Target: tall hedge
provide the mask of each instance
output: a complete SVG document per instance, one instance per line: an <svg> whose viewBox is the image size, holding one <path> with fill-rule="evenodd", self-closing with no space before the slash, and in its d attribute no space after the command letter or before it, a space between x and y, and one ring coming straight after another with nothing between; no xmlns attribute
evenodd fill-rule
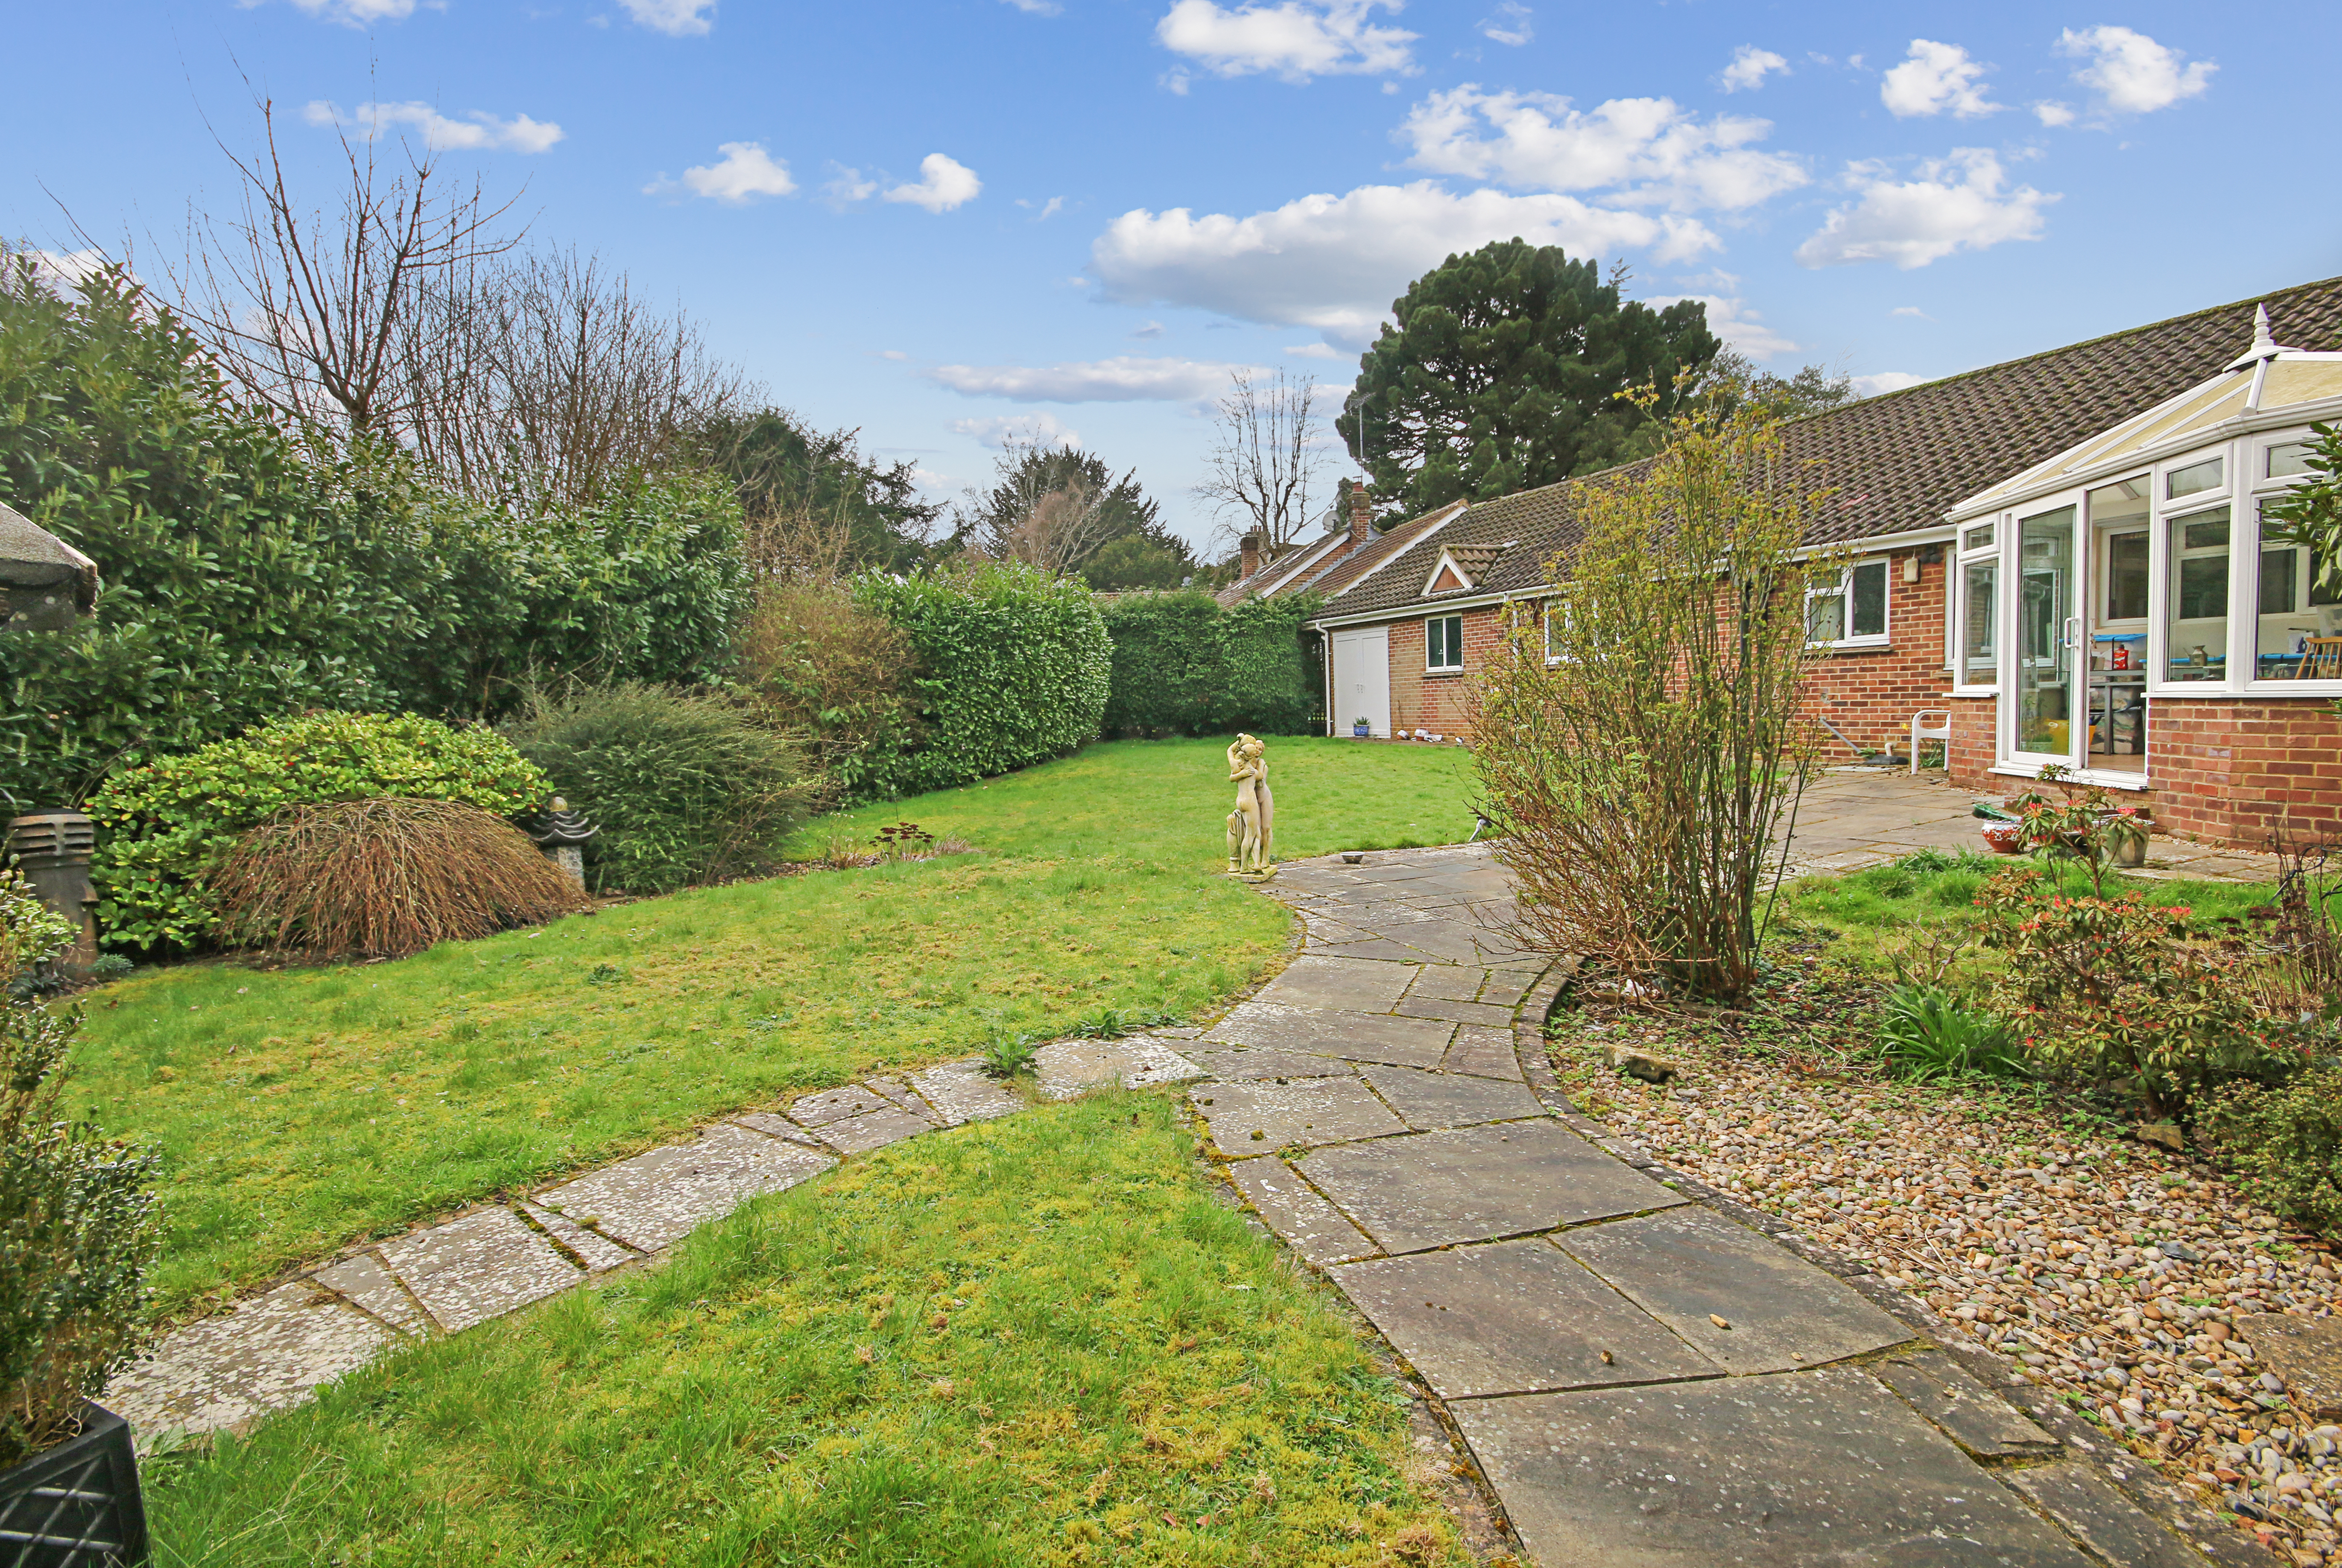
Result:
<svg viewBox="0 0 2342 1568"><path fill-rule="evenodd" d="M519 519L434 493L395 452L319 464L275 428L235 405L184 328L118 275L95 277L72 299L56 297L17 262L0 255L0 498L95 559L105 584L93 615L76 628L0 638L0 779L22 804L69 805L85 798L111 769L193 750L281 715L311 708L483 714L510 701L521 675L576 673L601 679L700 680L720 672L746 588L737 503L726 486L696 475L646 479L594 512Z"/></svg>
<svg viewBox="0 0 2342 1568"><path fill-rule="evenodd" d="M878 760L868 771L868 792L886 797L949 787L1065 755L1097 735L1109 686L1110 648L1107 632L1086 584L1019 564L985 564L906 576L869 574L853 584L856 604L884 616L907 635L916 660L916 691L922 739L917 749Z"/></svg>
<svg viewBox="0 0 2342 1568"><path fill-rule="evenodd" d="M1110 734L1146 736L1232 733L1312 734L1321 714L1321 668L1313 636L1301 628L1320 603L1314 595L1248 600L1229 611L1201 592L1118 596L1103 604L1102 614L1113 644L1111 687L1102 727Z"/></svg>

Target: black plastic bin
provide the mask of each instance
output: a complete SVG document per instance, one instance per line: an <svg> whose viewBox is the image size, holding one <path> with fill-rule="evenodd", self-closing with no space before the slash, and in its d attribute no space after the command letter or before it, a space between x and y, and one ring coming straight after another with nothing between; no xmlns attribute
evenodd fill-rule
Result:
<svg viewBox="0 0 2342 1568"><path fill-rule="evenodd" d="M0 1568L125 1568L147 1562L147 1536L131 1428L125 1419L95 1404L85 1404L82 1433L0 1474Z"/></svg>

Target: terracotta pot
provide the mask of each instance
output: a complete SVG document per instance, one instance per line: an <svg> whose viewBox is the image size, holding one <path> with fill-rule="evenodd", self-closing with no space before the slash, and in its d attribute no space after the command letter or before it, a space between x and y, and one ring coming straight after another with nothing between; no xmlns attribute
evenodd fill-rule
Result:
<svg viewBox="0 0 2342 1568"><path fill-rule="evenodd" d="M1993 823L1987 825L1982 829L1983 837L1989 847L1996 852L2004 854L2014 855L2021 852L2022 825L2017 824Z"/></svg>

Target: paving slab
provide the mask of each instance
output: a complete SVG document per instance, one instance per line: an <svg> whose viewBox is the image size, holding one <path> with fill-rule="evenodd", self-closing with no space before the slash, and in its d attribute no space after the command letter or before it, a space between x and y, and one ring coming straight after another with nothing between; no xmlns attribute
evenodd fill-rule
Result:
<svg viewBox="0 0 2342 1568"><path fill-rule="evenodd" d="M434 1326L428 1315L378 1258L370 1253L360 1253L316 1272L311 1278L405 1333L422 1337L432 1333Z"/></svg>
<svg viewBox="0 0 2342 1568"><path fill-rule="evenodd" d="M1451 1399L1723 1376L1724 1371L1543 1239L1497 1243L1349 1264L1329 1270L1332 1278L1441 1397Z"/></svg>
<svg viewBox="0 0 2342 1568"><path fill-rule="evenodd" d="M385 1243L378 1249L385 1263L445 1332L454 1333L505 1314L578 1283L586 1275L508 1209L495 1206Z"/></svg>
<svg viewBox="0 0 2342 1568"><path fill-rule="evenodd" d="M1476 1000L1488 977L1488 970L1474 965L1448 964L1430 964L1422 967L1415 983L1407 994L1406 1000L1416 1001L1430 999L1469 1002Z"/></svg>
<svg viewBox="0 0 2342 1568"><path fill-rule="evenodd" d="M2047 1454L2061 1447L2057 1439L1976 1380L1942 1351L1927 1351L1886 1359L1869 1369L1910 1405L1944 1430L1961 1446L1982 1459Z"/></svg>
<svg viewBox="0 0 2342 1568"><path fill-rule="evenodd" d="M2330 1319L2308 1319L2274 1313L2241 1318L2235 1326L2253 1347L2258 1363L2286 1383L2289 1400L2296 1409L2326 1420L2342 1419L2342 1323Z"/></svg>
<svg viewBox="0 0 2342 1568"><path fill-rule="evenodd" d="M1255 1009L1257 1004L1247 1004L1237 1006L1206 1035L1206 1043L1274 1048L1351 1060L1435 1067L1445 1054L1456 1025L1446 1022L1322 1011Z"/></svg>
<svg viewBox="0 0 2342 1568"><path fill-rule="evenodd" d="M1541 976L1545 970L1542 965L1536 968L1523 969L1495 968L1488 971L1489 978L1482 992L1481 1000L1516 1007Z"/></svg>
<svg viewBox="0 0 2342 1568"><path fill-rule="evenodd" d="M1239 1160L1229 1166L1229 1179L1259 1213L1263 1220L1306 1261L1321 1267L1376 1254L1372 1242L1279 1159Z"/></svg>
<svg viewBox="0 0 2342 1568"><path fill-rule="evenodd" d="M1686 1207L1570 1233L1558 1239L1562 1246L1691 1343L1734 1373L1745 1374L1808 1368L1911 1340L1911 1332L1844 1283L1757 1233L1701 1206Z"/></svg>
<svg viewBox="0 0 2342 1568"><path fill-rule="evenodd" d="M226 1313L177 1329L150 1354L115 1376L100 1402L129 1421L142 1437L165 1432L209 1433L235 1427L258 1416L307 1402L317 1386L334 1382L405 1340L386 1324L305 1282L293 1282L243 1303Z"/></svg>
<svg viewBox="0 0 2342 1568"><path fill-rule="evenodd" d="M1007 1115L1025 1108L1024 1101L985 1071L982 1061L970 1059L932 1067L911 1076L911 1084L948 1126Z"/></svg>
<svg viewBox="0 0 2342 1568"><path fill-rule="evenodd" d="M1352 941L1312 946L1310 951L1326 955L1404 964L1421 964L1431 962L1454 962L1456 955L1448 954L1432 954L1386 937L1376 936ZM1477 957L1476 952L1463 956Z"/></svg>
<svg viewBox="0 0 2342 1568"><path fill-rule="evenodd" d="M1205 1076L1204 1070L1187 1055L1163 1042L1140 1037L1131 1042L1135 1051L1120 1075L1120 1084L1128 1090L1155 1085L1187 1082Z"/></svg>
<svg viewBox="0 0 2342 1568"><path fill-rule="evenodd" d="M1812 1568L1817 1564L1891 1568L2087 1568L2090 1561L1936 1431L1859 1370L1839 1369L1811 1373L1456 1402L1449 1408L1534 1562L1546 1568Z"/></svg>
<svg viewBox="0 0 2342 1568"><path fill-rule="evenodd" d="M1416 962L1428 961L1485 965L1490 958L1483 939L1486 934L1470 922L1439 920L1386 929L1382 934L1403 943L1417 955Z"/></svg>
<svg viewBox="0 0 2342 1568"><path fill-rule="evenodd" d="M936 1129L937 1124L925 1114L891 1107L885 1111L874 1112L832 1123L818 1130L822 1140L841 1154L866 1154Z"/></svg>
<svg viewBox="0 0 2342 1568"><path fill-rule="evenodd" d="M1218 1083L1199 1086L1190 1094L1208 1124L1213 1141L1228 1159L1269 1154L1281 1148L1341 1143L1405 1133L1406 1125L1357 1078L1309 1077L1282 1083L1272 1081Z"/></svg>
<svg viewBox="0 0 2342 1568"><path fill-rule="evenodd" d="M1566 1224L1682 1203L1685 1199L1591 1145L1558 1123L1550 1120L1414 1134L1319 1151L1298 1163L1304 1174L1387 1252L1398 1253L1540 1232Z"/></svg>
<svg viewBox="0 0 2342 1568"><path fill-rule="evenodd" d="M519 1205L525 1217L541 1229L557 1245L582 1261L590 1273L601 1273L643 1255L599 1233L577 1224L562 1214L525 1200Z"/></svg>
<svg viewBox="0 0 2342 1568"><path fill-rule="evenodd" d="M786 1108L790 1118L801 1125L817 1128L847 1117L888 1109L892 1104L875 1092L858 1084L853 1084L801 1097Z"/></svg>
<svg viewBox="0 0 2342 1568"><path fill-rule="evenodd" d="M1522 1081L1522 1071L1511 1030L1466 1025L1460 1028L1440 1065L1446 1072L1517 1082Z"/></svg>
<svg viewBox="0 0 2342 1568"><path fill-rule="evenodd" d="M2087 1462L2071 1461L2046 1465L2017 1468L2003 1473L2008 1483L2088 1547L2123 1568L2205 1568L2205 1559L2121 1493L2103 1473Z"/></svg>
<svg viewBox="0 0 2342 1568"><path fill-rule="evenodd" d="M1374 1014L1387 1013L1414 983L1417 972L1415 966L1306 954L1296 957L1256 995L1257 1002L1291 1007Z"/></svg>
<svg viewBox="0 0 2342 1568"><path fill-rule="evenodd" d="M1050 1043L1035 1053L1036 1084L1041 1097L1056 1101L1069 1098L1116 1083L1127 1088L1177 1082L1203 1075L1203 1071L1186 1054L1148 1036L1133 1036L1119 1040L1075 1039Z"/></svg>
<svg viewBox="0 0 2342 1568"><path fill-rule="evenodd" d="M1233 1081L1349 1075L1356 1071L1352 1064L1338 1058L1306 1054L1265 1047L1230 1047L1220 1049L1192 1049L1186 1053L1208 1077L1217 1080Z"/></svg>
<svg viewBox="0 0 2342 1568"><path fill-rule="evenodd" d="M722 1216L753 1195L788 1188L836 1164L834 1157L738 1127L721 1125L706 1129L695 1144L657 1148L537 1194L540 1203L578 1222L587 1223L645 1253L670 1245L701 1223Z"/></svg>
<svg viewBox="0 0 2342 1568"><path fill-rule="evenodd" d="M1513 1012L1512 1006L1468 1001L1411 997L1403 1001L1396 1010L1399 1016L1441 1019L1460 1023L1501 1027L1510 1024Z"/></svg>
<svg viewBox="0 0 2342 1568"><path fill-rule="evenodd" d="M1363 1067L1360 1074L1412 1128L1419 1131L1466 1126L1547 1114L1543 1105L1522 1083L1386 1065Z"/></svg>
<svg viewBox="0 0 2342 1568"><path fill-rule="evenodd" d="M826 1151L827 1145L822 1143L817 1134L774 1113L751 1111L734 1114L726 1120L769 1136L785 1140L815 1151Z"/></svg>

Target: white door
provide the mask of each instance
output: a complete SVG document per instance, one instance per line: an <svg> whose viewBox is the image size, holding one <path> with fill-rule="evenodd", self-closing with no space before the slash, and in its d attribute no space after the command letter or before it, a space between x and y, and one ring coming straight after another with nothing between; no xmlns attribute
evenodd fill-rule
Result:
<svg viewBox="0 0 2342 1568"><path fill-rule="evenodd" d="M1336 734L1348 735L1356 720L1364 715L1376 737L1390 736L1389 674L1386 626L1334 631L1332 635L1334 713L1331 716Z"/></svg>

